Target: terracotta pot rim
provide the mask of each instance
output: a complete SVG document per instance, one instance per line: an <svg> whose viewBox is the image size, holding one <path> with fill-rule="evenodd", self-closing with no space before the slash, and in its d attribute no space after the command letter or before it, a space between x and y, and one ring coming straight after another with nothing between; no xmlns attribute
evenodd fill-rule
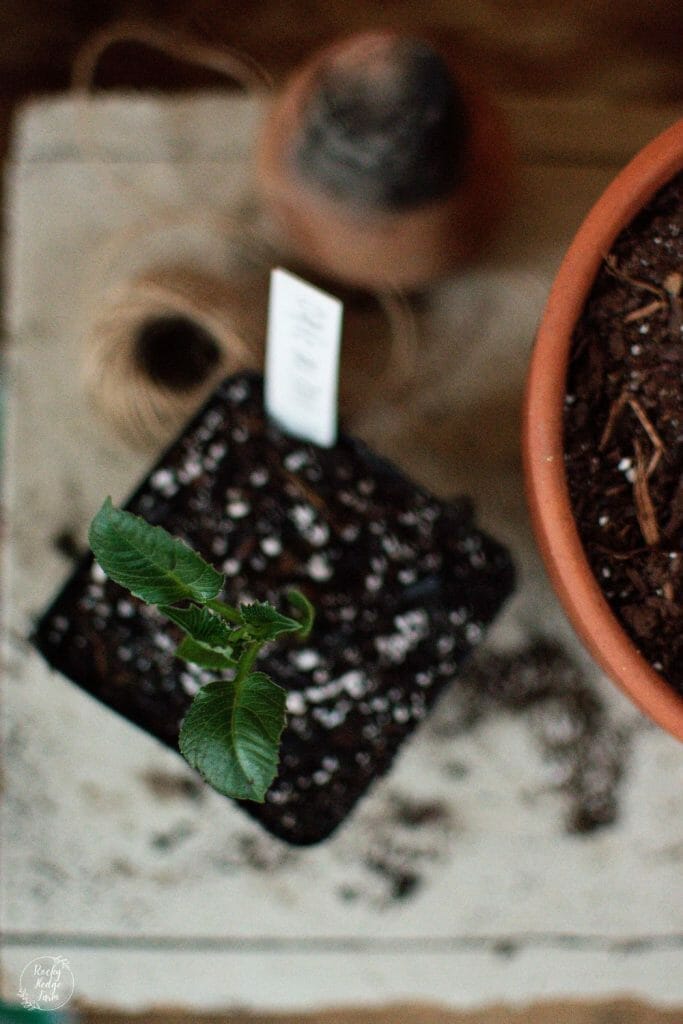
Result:
<svg viewBox="0 0 683 1024"><path fill-rule="evenodd" d="M618 234L661 187L683 168L683 118L649 144L618 175L590 211L576 235L558 271L540 323L528 373L523 418L523 451L527 497L537 542L552 581L571 622L599 664L645 713L676 737L683 741L683 699L642 657L608 605L588 563L572 513L564 465L563 430L564 385L574 327L601 264Z"/></svg>

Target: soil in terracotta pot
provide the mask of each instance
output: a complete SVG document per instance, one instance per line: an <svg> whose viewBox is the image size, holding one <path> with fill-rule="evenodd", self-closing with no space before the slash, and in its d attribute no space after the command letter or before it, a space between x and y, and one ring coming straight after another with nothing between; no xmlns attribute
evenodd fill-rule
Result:
<svg viewBox="0 0 683 1024"><path fill-rule="evenodd" d="M281 607L291 586L304 590L318 609L315 629L305 646L281 644L263 656L263 669L288 691L288 722L283 736L280 771L263 805L242 805L275 834L297 844L313 843L332 833L374 779L386 771L402 742L425 716L442 687L453 678L510 591L514 577L508 553L476 528L468 501L447 503L437 500L359 442L343 435L332 449L323 449L285 436L264 417L260 377L245 374L226 380L144 481L126 507L187 541L226 575L225 598L229 603L266 599ZM176 749L179 725L196 690L212 676L175 658L174 628L111 581L87 557L38 625L35 641L50 663L117 711Z"/></svg>
<svg viewBox="0 0 683 1024"><path fill-rule="evenodd" d="M575 332L568 378L565 411L565 458L571 501L589 562L610 606L642 654L680 694L683 689L683 174L668 183L617 238L599 273Z"/></svg>

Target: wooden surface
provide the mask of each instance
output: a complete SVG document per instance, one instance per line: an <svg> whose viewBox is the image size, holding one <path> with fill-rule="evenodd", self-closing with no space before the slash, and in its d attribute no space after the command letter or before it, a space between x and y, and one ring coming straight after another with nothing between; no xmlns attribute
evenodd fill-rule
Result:
<svg viewBox="0 0 683 1024"><path fill-rule="evenodd" d="M681 1013L677 1010L660 1010L637 1002L620 1000L593 1004L573 1002L545 1004L516 1009L509 1007L495 1007L472 1013L458 1013L428 1005L394 1005L373 1010L367 1008L288 1015L238 1014L202 1016L182 1014L172 1011L161 1011L151 1014L127 1016L99 1011L85 1012L83 1024L681 1024Z"/></svg>
<svg viewBox="0 0 683 1024"><path fill-rule="evenodd" d="M624 158L673 117L664 108L621 115L617 155L607 153L603 135L616 114L606 106L594 111L590 132L581 107L505 101L523 156L516 207L485 260L435 289L425 307L419 374L399 405L378 394L354 422L354 430L438 493L469 492L478 504L481 523L511 546L520 569L520 588L490 637L490 650L516 649L537 632L559 641L604 704L608 736L625 735L614 825L580 837L567 828L573 805L557 779L558 765L542 758L530 717L494 709L475 729L457 730L457 687L453 689L337 837L317 849L292 851L269 839L236 806L195 788L182 761L48 671L26 642L33 615L44 606L69 569L51 538L66 528L82 546L89 518L106 494L125 496L149 460L129 453L91 413L79 384L81 300L85 281L91 301L150 261L187 259L213 271L224 266L226 239L211 221L161 230L150 215L154 203L243 205L249 195L249 148L261 113L257 104L218 97L167 100L111 98L97 103L101 160L83 159L78 119L69 100L33 105L20 123L8 194L11 357L9 477L9 641L3 722L9 755L2 827L13 839L3 863L2 917L7 996L32 956L59 952L70 959L79 997L125 1010L157 1005L278 1009L433 999L456 1008L564 997L592 999L630 993L669 1006L683 1003L682 750L672 739L649 726L597 671L571 634L548 587L529 534L519 473L516 411L529 344L554 270L577 223ZM396 817L405 802L439 801L444 814L418 830ZM417 881L407 899L393 896L392 875L406 858ZM131 245L125 229L142 224Z"/></svg>
<svg viewBox="0 0 683 1024"><path fill-rule="evenodd" d="M408 27L430 23L457 31L464 55L504 96L528 160L571 167L566 227L540 235L534 208L522 207L532 217L531 240L545 238L541 275L532 250L518 250L518 289L530 291L532 309L538 311L553 266L580 207L629 155L672 116L652 103L682 104L683 6L675 0L596 5L590 0L516 0L508 4L394 1L380 9L364 3L307 4L301 0L261 0L256 6L237 0L108 0L100 4L46 5L38 0L7 0L0 18L0 151L4 151L12 109L22 95L67 87L74 51L93 27L121 15L142 16L247 50L278 77L330 36L381 21ZM164 755L103 717L84 712L82 697L54 702L56 681L34 683L20 673L11 690L20 698L21 717L54 724L29 738L13 725L5 746L14 750L6 797L20 814L4 821L3 992L15 998L17 973L37 952L57 952L72 939L78 991L107 1004L132 1005L150 991L165 1005L171 975L182 974L172 998L176 1006L203 1004L207 989L226 1006L233 986L229 971L243 972L244 952L227 959L206 948L196 956L140 945L136 907L146 914L149 901L126 876L132 866L161 912L181 899L170 872L179 852L147 862L123 822L118 842L96 834L103 822L139 801L135 772L159 773ZM510 963L510 934L474 940L472 956L447 955L436 977L452 974L451 998L474 998L461 978L474 975L480 1003L516 976L540 993L558 969L567 995L601 987L643 988L643 979L657 976L660 993L683 974L681 947L662 937L613 948L611 938L588 941L579 928L568 945L542 939L535 960L524 940ZM162 1011L149 1017L90 1012L87 1024L295 1024L597 1024L678 1024L683 1012L621 1002L593 1004L558 1003L521 1010L506 1009L459 1014L424 1007L347 1010L322 1014L201 1016ZM517 417L517 368L508 361L502 372L511 372L514 387L475 406L485 428L471 437L472 395L457 409L437 405L430 414L442 428L442 451L421 415L396 437L400 446L409 430L432 445L426 475L438 480L456 437L461 457L507 456ZM640 802L650 798L649 783L676 773L680 758L662 759L645 734L630 763L621 801L633 826L628 840L655 864L671 857L672 887L656 892L646 874L637 878L635 907L648 907L640 930L646 934L662 908L681 908L675 886L683 838L651 843L638 820ZM54 265L53 288L38 281L23 294L37 312L22 320L21 329L48 345L65 336L64 309L75 304L73 277L58 268L69 247L37 229L36 244L49 243L42 263ZM136 49L112 54L100 79L103 85L172 88L202 84L203 78ZM57 740L64 721L98 731L103 741L85 748L113 777L103 786L84 776L67 744ZM189 782L171 757L161 767L167 794L153 813L149 828L171 836L187 807L171 795ZM56 502L47 516L37 507L37 529L52 533L62 510L71 509L83 528L86 518L79 478L46 474L58 481ZM69 175L69 156L60 164L59 117L53 118L55 146L43 180L24 193L24 202L62 204L65 200L50 175ZM87 935L112 923L98 908L97 875L118 902L121 927L111 946L88 945ZM548 800L558 821L564 810L557 797L542 795L542 767L534 761L522 802L502 791L525 829L530 825L524 800ZM587 881L600 879L602 861L614 857L615 843L599 843L568 859L567 872L583 871ZM67 567L51 550L41 550L32 580L47 566L46 586L29 591L28 610L36 610ZM416 948L407 961L393 954L370 965L367 985L400 973L419 956ZM476 766L495 755L500 740L484 731L460 752ZM11 238L25 250L26 209L17 210L16 170L7 213ZM287 1002L294 1004L301 958L283 964ZM105 444L122 489L137 469ZM529 332L531 316L510 304L510 332ZM663 789L649 823L677 815ZM462 318L446 293L441 320L457 331ZM10 670L26 656L20 633L10 639ZM51 783L46 770L54 762L55 740L65 773ZM592 893L598 918L610 903L598 882ZM130 771L117 778L117 746L132 758ZM79 823L79 786L88 797L85 829ZM527 735L518 736L520 757L534 759ZM466 280L456 301L474 314ZM104 855L78 863L84 844ZM376 910L382 931L391 931L393 918ZM593 178L576 170L582 164L597 169ZM110 228L105 221L94 232L100 240ZM41 448L40 415L36 424L36 452ZM516 927L530 924L521 907ZM514 774L508 761L493 770ZM558 99L571 113L558 116ZM476 974L489 956L490 971ZM9 253L16 276L17 249Z"/></svg>
<svg viewBox="0 0 683 1024"><path fill-rule="evenodd" d="M38 0L5 0L0 25L0 81L3 97L66 87L75 50L91 30L120 17L146 19L246 50L277 74L281 74L323 41L336 34L383 23L415 30L431 25L457 33L463 51L495 85L531 96L592 94L632 102L676 102L683 97L680 66L683 13L676 0L623 0L618 4L596 4L590 0L511 0L503 5L477 1L466 4L429 0L417 6L410 0L392 0L380 7L354 0L314 4L301 0L261 0L256 6L233 0L101 0L98 4L79 3L47 5ZM147 52L111 54L102 81L122 88L125 83L166 88L197 84L196 73L190 67L178 68Z"/></svg>

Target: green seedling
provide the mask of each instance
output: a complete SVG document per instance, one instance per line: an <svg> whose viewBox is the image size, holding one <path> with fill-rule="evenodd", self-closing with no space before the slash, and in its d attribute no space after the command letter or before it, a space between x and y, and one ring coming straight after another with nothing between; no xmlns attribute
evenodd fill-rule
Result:
<svg viewBox="0 0 683 1024"><path fill-rule="evenodd" d="M253 668L263 647L285 633L305 640L313 626L314 610L307 598L295 589L286 595L296 618L283 615L267 602L246 603L233 607L219 600L225 577L183 542L137 516L115 507L108 497L90 526L89 542L96 559L109 578L146 603L153 605L186 634L174 653L177 657L222 675L199 689L182 723L179 736L179 751L215 790L233 798L262 802L277 772L281 736L285 722L285 691L265 674Z"/></svg>

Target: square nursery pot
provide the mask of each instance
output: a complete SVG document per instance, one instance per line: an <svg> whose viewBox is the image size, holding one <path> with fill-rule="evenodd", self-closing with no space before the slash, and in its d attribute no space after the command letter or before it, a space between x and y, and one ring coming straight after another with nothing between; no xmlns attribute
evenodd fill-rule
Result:
<svg viewBox="0 0 683 1024"><path fill-rule="evenodd" d="M527 381L523 440L528 501L539 547L556 590L573 625L601 666L647 715L679 739L683 739L683 342L681 309L683 274L683 119L647 146L618 176L590 211L558 271L538 332Z"/></svg>
<svg viewBox="0 0 683 1024"><path fill-rule="evenodd" d="M263 414L261 377L242 373L223 382L138 488L125 507L187 541L226 575L224 599L231 603L259 598L281 606L286 590L298 586L317 606L316 625L305 645L279 644L263 656L261 667L289 692L279 772L263 804L245 803L244 808L274 834L294 844L312 844L329 836L373 781L387 771L401 743L427 713L442 688L452 680L513 587L513 569L507 550L475 528L468 501L440 502L356 440L342 435L333 448L323 449L283 435ZM81 687L175 750L180 725L195 692L211 676L174 658L175 628L106 578L91 557L84 559L38 624L33 640L49 662Z"/></svg>

